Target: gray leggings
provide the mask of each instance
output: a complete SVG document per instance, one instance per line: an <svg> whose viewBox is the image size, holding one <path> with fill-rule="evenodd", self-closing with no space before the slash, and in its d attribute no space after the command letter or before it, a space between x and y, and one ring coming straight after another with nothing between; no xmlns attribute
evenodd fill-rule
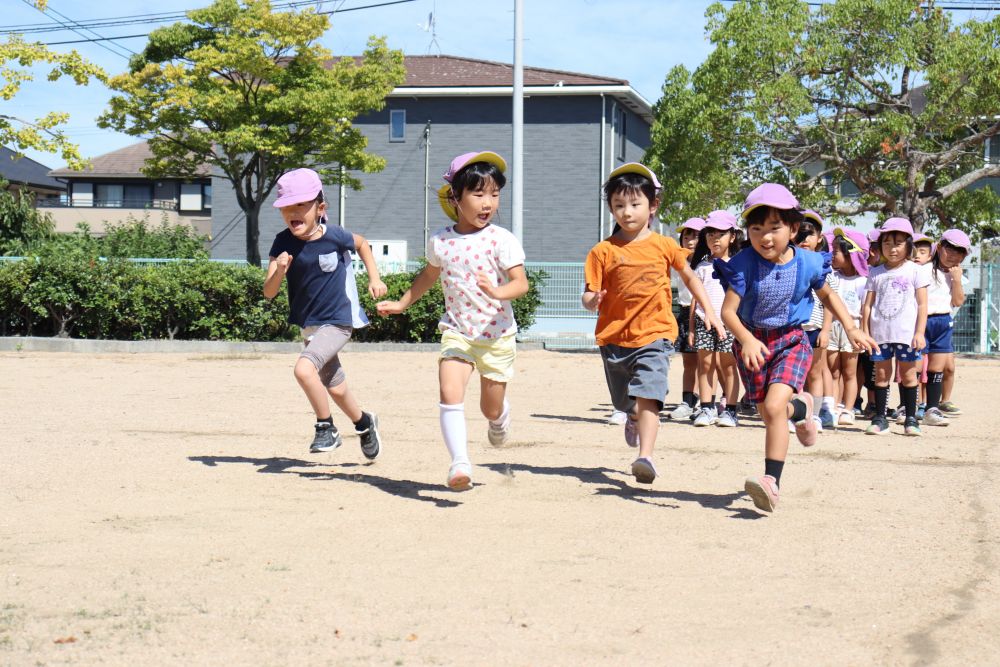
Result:
<svg viewBox="0 0 1000 667"><path fill-rule="evenodd" d="M302 331L306 337L305 348L299 356L309 360L315 366L324 385L330 388L336 387L345 381L345 374L339 359L339 352L350 339L353 329L349 327L334 325L323 325L309 333L310 329Z"/></svg>

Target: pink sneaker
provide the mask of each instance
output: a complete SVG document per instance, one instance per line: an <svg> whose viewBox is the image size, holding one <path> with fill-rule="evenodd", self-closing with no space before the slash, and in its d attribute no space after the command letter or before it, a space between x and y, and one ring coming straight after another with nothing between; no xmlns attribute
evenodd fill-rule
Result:
<svg viewBox="0 0 1000 667"><path fill-rule="evenodd" d="M806 406L806 414L805 418L795 423L795 431L797 438L802 445L807 447L812 446L816 443L818 429L816 421L813 417L813 397L808 393L800 393L795 397L802 401Z"/></svg>
<svg viewBox="0 0 1000 667"><path fill-rule="evenodd" d="M745 491L751 498L758 509L768 512L772 512L776 508L779 497L779 490L775 478L769 475L765 475L759 478L753 477L747 478L745 482Z"/></svg>
<svg viewBox="0 0 1000 667"><path fill-rule="evenodd" d="M454 491L465 491L472 488L471 473L471 466L469 463L459 462L454 464L450 467L447 484L450 489Z"/></svg>
<svg viewBox="0 0 1000 667"><path fill-rule="evenodd" d="M630 447L639 447L639 434L637 426L637 421L629 415L626 418L624 428L624 436L626 444Z"/></svg>

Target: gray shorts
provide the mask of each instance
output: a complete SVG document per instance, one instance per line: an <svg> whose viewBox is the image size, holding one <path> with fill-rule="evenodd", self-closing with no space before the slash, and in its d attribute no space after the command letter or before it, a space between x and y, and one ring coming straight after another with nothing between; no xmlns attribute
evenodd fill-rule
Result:
<svg viewBox="0 0 1000 667"><path fill-rule="evenodd" d="M339 359L339 352L350 339L353 329L349 327L334 325L321 325L323 326L303 329L302 334L305 339L305 347L300 356L310 361L315 366L324 385L330 388L335 387L344 382L345 374Z"/></svg>
<svg viewBox="0 0 1000 667"><path fill-rule="evenodd" d="M600 347L607 382L613 405L616 410L633 412L636 397L657 401L660 410L668 391L669 356L675 351L673 345L668 339L660 339L639 348L629 348L607 343Z"/></svg>

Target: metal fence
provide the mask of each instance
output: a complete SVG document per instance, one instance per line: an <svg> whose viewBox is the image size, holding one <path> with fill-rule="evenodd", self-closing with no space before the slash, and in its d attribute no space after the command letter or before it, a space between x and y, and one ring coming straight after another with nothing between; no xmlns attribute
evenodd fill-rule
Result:
<svg viewBox="0 0 1000 667"><path fill-rule="evenodd" d="M527 271L544 273L545 279L541 289L541 306L537 312L536 323L525 336L529 339L546 341L547 347L572 349L592 347L595 314L585 310L580 303L585 281L583 263L547 262L525 262ZM956 353L1000 354L1000 264L987 264L974 267L970 272L972 283L966 291L966 302L956 315L953 339ZM379 263L380 271L387 273L417 270L421 265L420 261ZM145 266L192 260L148 258L130 258L130 262ZM245 266L245 260L210 260L219 263ZM20 261L22 257L0 257L0 262ZM360 260L355 260L355 271L364 271ZM261 265L266 268L267 259Z"/></svg>

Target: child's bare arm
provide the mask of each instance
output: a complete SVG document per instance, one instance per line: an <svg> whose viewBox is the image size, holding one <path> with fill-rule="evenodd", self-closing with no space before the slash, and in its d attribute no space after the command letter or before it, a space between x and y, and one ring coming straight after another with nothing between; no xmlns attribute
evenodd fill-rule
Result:
<svg viewBox="0 0 1000 667"><path fill-rule="evenodd" d="M950 268L949 273L952 279L951 290L951 307L958 308L964 304L966 298L962 284L963 273L960 265Z"/></svg>
<svg viewBox="0 0 1000 667"><path fill-rule="evenodd" d="M442 269L428 264L423 269L416 277L411 285L398 301L381 301L376 304L377 312L381 315L401 314L411 305L422 297L426 292L438 279Z"/></svg>
<svg viewBox="0 0 1000 667"><path fill-rule="evenodd" d="M376 299L385 295L387 291L386 286L380 277L379 271L369 244L363 236L356 234L352 234L357 253L364 265L369 278L369 293L372 298Z"/></svg>
<svg viewBox="0 0 1000 667"><path fill-rule="evenodd" d="M524 266L518 265L507 270L508 276L508 282L504 285L495 285L492 278L482 271L477 274L477 285L484 293L493 298L501 301L518 299L529 291L529 284Z"/></svg>
<svg viewBox="0 0 1000 667"><path fill-rule="evenodd" d="M922 350L925 346L925 335L928 305L927 304L927 287L922 287L915 289L917 305L917 318L914 336L912 343L913 347L918 350Z"/></svg>
<svg viewBox="0 0 1000 667"><path fill-rule="evenodd" d="M875 351L877 347L874 341L867 332L860 329L856 326L846 306L837 293L833 291L827 283L815 291L822 301L827 313L832 313L843 325L847 336L856 349L862 349L870 352ZM869 304L866 296L866 306Z"/></svg>
<svg viewBox="0 0 1000 667"><path fill-rule="evenodd" d="M728 334L713 307L702 282L690 267L685 264L678 272L693 297L702 307L706 315L706 329L710 330L714 327L720 339L726 338Z"/></svg>
<svg viewBox="0 0 1000 667"><path fill-rule="evenodd" d="M766 360L770 353L766 346L752 335L739 318L737 311L742 298L730 288L726 293L722 307L722 320L739 342L741 347L741 358L745 366L754 371L759 370Z"/></svg>
<svg viewBox="0 0 1000 667"><path fill-rule="evenodd" d="M277 258L273 257L269 258L269 263L267 272L263 287L263 295L268 299L272 299L277 295L282 281L293 258L286 252L282 252Z"/></svg>
<svg viewBox="0 0 1000 667"><path fill-rule="evenodd" d="M598 291L585 291L581 298L581 302L584 308L590 311L594 311L598 309L600 304L606 295L607 290L600 290Z"/></svg>
<svg viewBox="0 0 1000 667"><path fill-rule="evenodd" d="M866 293L864 302L862 306L861 327L865 334L870 334L870 317L875 295L871 290Z"/></svg>

